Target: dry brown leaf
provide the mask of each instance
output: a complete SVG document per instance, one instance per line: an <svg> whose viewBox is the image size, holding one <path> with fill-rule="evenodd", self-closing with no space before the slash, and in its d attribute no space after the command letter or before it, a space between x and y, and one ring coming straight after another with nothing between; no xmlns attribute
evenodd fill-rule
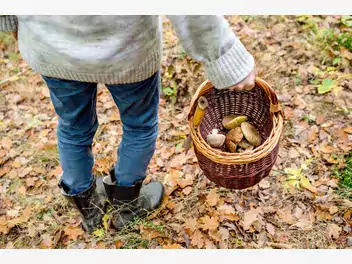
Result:
<svg viewBox="0 0 352 264"><path fill-rule="evenodd" d="M41 248L45 249L48 248L46 249L52 248L53 243L51 235L46 233L47 234L42 234L41 237L42 237L42 241Z"/></svg>
<svg viewBox="0 0 352 264"><path fill-rule="evenodd" d="M69 226L65 228L64 232L68 237L71 240L77 240L78 236L80 236L84 234L84 230L81 228L79 227Z"/></svg>
<svg viewBox="0 0 352 264"><path fill-rule="evenodd" d="M251 226L254 222L258 220L258 217L261 212L262 214L262 212L261 208L255 208L257 209L252 209L247 212L244 213L243 222L243 229L245 230L249 230Z"/></svg>
<svg viewBox="0 0 352 264"><path fill-rule="evenodd" d="M177 183L182 189L186 187L187 186L193 185L193 177L190 175L185 175L187 176L183 179L184 178L178 179L177 178Z"/></svg>
<svg viewBox="0 0 352 264"><path fill-rule="evenodd" d="M21 186L18 190L19 193L23 195L26 195L26 187L25 186Z"/></svg>
<svg viewBox="0 0 352 264"><path fill-rule="evenodd" d="M192 232L193 232L198 228L199 224L200 223L198 223L196 218L187 218L183 226L184 226L184 228L188 229Z"/></svg>
<svg viewBox="0 0 352 264"><path fill-rule="evenodd" d="M349 134L352 134L352 127L347 128L343 129L344 131L345 132Z"/></svg>
<svg viewBox="0 0 352 264"><path fill-rule="evenodd" d="M202 228L204 230L213 230L217 229L219 225L219 221L218 217L211 217L211 218L207 215L201 218L200 218L203 223Z"/></svg>
<svg viewBox="0 0 352 264"><path fill-rule="evenodd" d="M319 125L323 124L325 121L325 116L321 114L318 114L316 117L316 124Z"/></svg>
<svg viewBox="0 0 352 264"><path fill-rule="evenodd" d="M17 173L15 169L12 169L7 175L9 179L15 179L17 177Z"/></svg>
<svg viewBox="0 0 352 264"><path fill-rule="evenodd" d="M211 240L207 239L206 238L205 247L207 249L217 249L217 248L213 242Z"/></svg>
<svg viewBox="0 0 352 264"><path fill-rule="evenodd" d="M204 244L204 237L202 233L200 232L202 231L196 230L193 235L191 241L191 245L196 246L198 248L202 248Z"/></svg>
<svg viewBox="0 0 352 264"><path fill-rule="evenodd" d="M1 177L6 174L10 171L10 168L8 167L2 167L4 168L0 168L0 177Z"/></svg>
<svg viewBox="0 0 352 264"><path fill-rule="evenodd" d="M115 247L116 249L120 249L124 244L125 243L119 240L118 239L115 243Z"/></svg>
<svg viewBox="0 0 352 264"><path fill-rule="evenodd" d="M140 228L142 239L144 239L148 241L149 241L162 235L156 230L144 229L142 225Z"/></svg>
<svg viewBox="0 0 352 264"><path fill-rule="evenodd" d="M189 186L185 188L184 188L182 192L186 195L189 195L193 190L194 189L190 186Z"/></svg>
<svg viewBox="0 0 352 264"><path fill-rule="evenodd" d="M342 233L342 228L336 224L332 223L331 223L329 224L328 224L325 235L326 235L327 238L332 239L330 238L334 239L338 239L340 235L341 231Z"/></svg>
<svg viewBox="0 0 352 264"><path fill-rule="evenodd" d="M218 230L210 230L209 229L208 234L213 240L217 242L221 242L222 240L221 236Z"/></svg>
<svg viewBox="0 0 352 264"><path fill-rule="evenodd" d="M1 145L4 149L9 150L11 150L12 146L12 144L13 144L11 139L6 137L3 137L1 141Z"/></svg>
<svg viewBox="0 0 352 264"><path fill-rule="evenodd" d="M187 157L183 151L181 154L177 155L174 156L170 162L169 165L172 168L181 168L186 162L188 158L188 155Z"/></svg>
<svg viewBox="0 0 352 264"><path fill-rule="evenodd" d="M276 230L275 226L270 223L267 223L266 225L266 229L270 235L271 234L273 237L275 234L275 230Z"/></svg>
<svg viewBox="0 0 352 264"><path fill-rule="evenodd" d="M277 211L277 213L280 219L282 219L285 223L290 224L294 224L295 222L295 220L294 219L290 208L284 208L286 209L281 209Z"/></svg>
<svg viewBox="0 0 352 264"><path fill-rule="evenodd" d="M27 187L31 187L35 185L35 180L32 176L31 178L27 178L26 181L26 185Z"/></svg>
<svg viewBox="0 0 352 264"><path fill-rule="evenodd" d="M54 198L52 197L54 196L50 195L48 196L44 199L44 203L47 204Z"/></svg>
<svg viewBox="0 0 352 264"><path fill-rule="evenodd" d="M163 245L162 249L181 249L181 245L175 243L173 244L167 245Z"/></svg>
<svg viewBox="0 0 352 264"><path fill-rule="evenodd" d="M180 178L182 174L181 174L180 170L172 169L171 170L169 174L168 173L164 180L164 184L166 184L172 187L177 186L177 182L178 178Z"/></svg>
<svg viewBox="0 0 352 264"><path fill-rule="evenodd" d="M329 211L329 213L333 215L334 214L338 212L338 207L334 205L332 206L330 206Z"/></svg>
<svg viewBox="0 0 352 264"><path fill-rule="evenodd" d="M264 179L262 180L261 180L259 184L258 184L260 188L265 189L269 188L270 186L270 185L269 181L268 181Z"/></svg>
<svg viewBox="0 0 352 264"><path fill-rule="evenodd" d="M223 240L228 240L230 238L230 234L228 229L222 227L220 228L219 229L219 233L221 236Z"/></svg>
<svg viewBox="0 0 352 264"><path fill-rule="evenodd" d="M218 202L220 197L219 196L216 191L218 190L214 188L208 193L208 195L206 197L206 203L210 206L215 206Z"/></svg>

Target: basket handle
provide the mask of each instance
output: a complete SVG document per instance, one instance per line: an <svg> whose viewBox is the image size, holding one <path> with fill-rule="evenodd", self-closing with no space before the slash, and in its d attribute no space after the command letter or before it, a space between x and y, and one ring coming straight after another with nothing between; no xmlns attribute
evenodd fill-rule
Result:
<svg viewBox="0 0 352 264"><path fill-rule="evenodd" d="M264 90L268 97L270 102L270 111L271 113L275 113L279 112L282 116L282 109L277 97L276 93L274 91L269 85L269 84L259 77L256 77L255 82L260 85L258 86ZM214 88L210 81L206 80L200 85L195 93L192 98L190 106L191 106L188 113L188 119L189 121L194 112L196 106L196 102L200 96L201 96L207 93L212 89Z"/></svg>

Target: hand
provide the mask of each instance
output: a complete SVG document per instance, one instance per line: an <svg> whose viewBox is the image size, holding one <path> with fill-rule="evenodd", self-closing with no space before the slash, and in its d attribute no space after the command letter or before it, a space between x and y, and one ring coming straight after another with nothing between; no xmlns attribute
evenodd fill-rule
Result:
<svg viewBox="0 0 352 264"><path fill-rule="evenodd" d="M236 85L228 87L227 89L238 91L242 91L244 90L248 91L254 88L255 87L255 83L256 71L254 68L247 77L239 83L236 84Z"/></svg>

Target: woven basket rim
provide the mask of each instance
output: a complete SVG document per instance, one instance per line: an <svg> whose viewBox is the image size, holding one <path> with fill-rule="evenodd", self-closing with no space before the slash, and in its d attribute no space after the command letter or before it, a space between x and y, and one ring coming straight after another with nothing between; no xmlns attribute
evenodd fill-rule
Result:
<svg viewBox="0 0 352 264"><path fill-rule="evenodd" d="M201 84L192 98L191 104L188 116L191 137L195 148L206 157L214 162L227 165L242 164L248 164L259 160L270 154L279 142L283 131L283 116L280 104L274 91L265 81L258 77L256 79L256 85L264 90L269 99L271 116L273 123L273 127L269 136L257 149L243 153L234 153L226 152L210 147L200 134L200 129L193 126L193 114L196 107L196 104L199 97L206 94L211 91L214 87L209 80L207 80Z"/></svg>

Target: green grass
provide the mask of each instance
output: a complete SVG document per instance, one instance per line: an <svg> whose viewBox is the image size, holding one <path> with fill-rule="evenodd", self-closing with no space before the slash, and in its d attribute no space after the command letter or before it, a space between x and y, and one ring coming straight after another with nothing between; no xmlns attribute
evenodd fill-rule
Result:
<svg viewBox="0 0 352 264"><path fill-rule="evenodd" d="M352 153L350 153L343 159L345 159L345 163L343 168L342 169L338 169L336 168L333 172L334 176L336 176L339 180L339 189L338 191L341 196L348 198L352 200Z"/></svg>

